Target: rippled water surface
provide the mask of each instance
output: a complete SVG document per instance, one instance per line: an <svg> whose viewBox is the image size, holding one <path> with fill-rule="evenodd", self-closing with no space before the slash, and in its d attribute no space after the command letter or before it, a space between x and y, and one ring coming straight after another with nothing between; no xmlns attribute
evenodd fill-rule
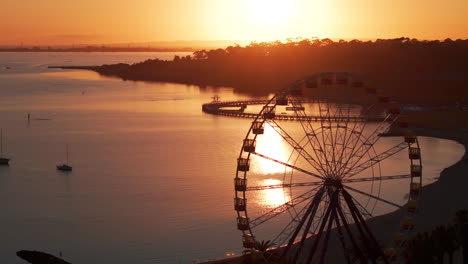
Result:
<svg viewBox="0 0 468 264"><path fill-rule="evenodd" d="M95 65L120 62L132 63L150 58L171 59L174 53L1 53L0 58L0 126L3 130L3 153L12 159L9 167L0 167L1 238L0 263L24 263L15 257L15 251L23 249L40 250L55 254L62 252L65 259L75 263L189 263L193 261L220 258L231 252L239 254L242 250L239 232L235 225L233 178L242 141L250 125L251 120L208 115L201 112L201 106L217 93L223 100L246 99L247 95L237 94L230 88L199 87L178 84L134 82L102 77L93 72L47 69L48 65ZM456 142L431 138L420 138L426 183L433 181L442 169L456 162L464 153L463 147ZM284 202L284 194L273 191L258 196L253 203L265 210ZM383 169L383 174L396 174L408 171L407 152L394 156L392 166ZM396 181L383 186L387 198L402 204L408 188L401 189ZM278 171L267 165L259 164L252 173L265 175L268 184L276 184ZM69 147L69 161L73 166L73 173L56 172L55 166L66 159L66 143ZM384 140L382 148L395 145L395 139ZM267 144L269 148L281 148L280 143L272 141ZM28 112L32 120L27 121Z"/></svg>

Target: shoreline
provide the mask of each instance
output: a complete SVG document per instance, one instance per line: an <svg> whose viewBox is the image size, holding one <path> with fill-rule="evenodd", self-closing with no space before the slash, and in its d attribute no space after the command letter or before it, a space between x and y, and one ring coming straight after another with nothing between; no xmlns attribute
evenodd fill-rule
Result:
<svg viewBox="0 0 468 264"><path fill-rule="evenodd" d="M422 187L420 203L418 207L420 211L414 220L415 225L412 236L420 232L430 231L437 225L451 223L453 216L458 209L468 209L468 130L462 124L458 124L454 114L446 117L453 127L439 128L419 125L411 128L420 137L429 137L452 140L463 145L465 151L461 159L450 166L442 169L438 179L434 182ZM379 241L385 241L385 245L391 241L396 233L394 229L387 227L392 227L396 226L398 222L402 220L403 208L387 214L374 217L368 220L369 227ZM241 254L235 257L225 258L198 263L202 264L237 264L241 263ZM461 257L459 250L455 252L455 261ZM424 174L424 155L429 155L422 150L423 172ZM435 123L428 122L432 125Z"/></svg>

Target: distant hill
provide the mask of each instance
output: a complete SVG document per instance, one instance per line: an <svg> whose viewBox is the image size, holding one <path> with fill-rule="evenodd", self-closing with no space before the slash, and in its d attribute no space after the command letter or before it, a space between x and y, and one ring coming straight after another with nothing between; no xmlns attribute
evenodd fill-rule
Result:
<svg viewBox="0 0 468 264"><path fill-rule="evenodd" d="M210 40L206 41L200 40L179 40L177 41L163 41L139 42L100 44L61 45L39 46L30 46L26 45L16 46L0 46L0 52L4 51L27 52L59 52L63 51L84 52L94 51L109 52L124 52L128 51L133 52L146 52L169 51L192 51L204 49L214 49L221 48L235 44L244 45L248 44L248 41L220 40Z"/></svg>
<svg viewBox="0 0 468 264"><path fill-rule="evenodd" d="M171 62L155 59L133 64L116 64L90 68L104 75L115 76L127 80L137 80L184 83L205 86L229 86L246 93L260 93L267 94L275 91L293 81L314 73L327 72L352 72L367 76L388 88L401 102L408 103L453 104L459 102L464 104L468 102L468 40L458 40L430 41L405 38L379 39L374 41L342 40L336 42L329 39L304 39L299 41L252 43L245 47L234 45L223 49L201 50L193 52L193 56L175 57Z"/></svg>

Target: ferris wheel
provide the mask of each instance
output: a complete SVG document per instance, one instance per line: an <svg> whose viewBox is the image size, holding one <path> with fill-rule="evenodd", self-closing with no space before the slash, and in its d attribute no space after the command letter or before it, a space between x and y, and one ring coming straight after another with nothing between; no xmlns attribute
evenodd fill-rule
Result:
<svg viewBox="0 0 468 264"><path fill-rule="evenodd" d="M237 213L237 227L242 233L242 243L245 248L256 250L263 241L269 241L271 246L264 257L267 262L274 263L280 260L287 263L328 263L327 259L333 258L329 245L340 245L341 258L352 264L352 259L375 263L389 263L399 258L402 246L413 228L413 219L416 213L422 182L421 152L416 134L409 130L407 118L402 115L399 104L382 89L378 89L372 81L362 76L348 73L322 73L298 80L279 92L263 106L253 121L243 142L237 162L237 168L234 180L235 191L234 208ZM369 228L367 220L376 215L393 211L400 208L405 212L400 224L394 228L394 235L386 249ZM391 129L399 132L397 137L383 137ZM397 197L391 196L396 189L405 194Z"/></svg>

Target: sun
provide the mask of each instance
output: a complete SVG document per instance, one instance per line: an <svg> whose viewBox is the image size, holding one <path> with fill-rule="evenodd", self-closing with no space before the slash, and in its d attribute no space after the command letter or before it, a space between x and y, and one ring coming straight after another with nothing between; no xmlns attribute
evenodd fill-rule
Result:
<svg viewBox="0 0 468 264"><path fill-rule="evenodd" d="M288 0L248 0L248 9L251 20L253 24L264 26L282 26L286 24L288 19L291 14L292 5L292 1Z"/></svg>

